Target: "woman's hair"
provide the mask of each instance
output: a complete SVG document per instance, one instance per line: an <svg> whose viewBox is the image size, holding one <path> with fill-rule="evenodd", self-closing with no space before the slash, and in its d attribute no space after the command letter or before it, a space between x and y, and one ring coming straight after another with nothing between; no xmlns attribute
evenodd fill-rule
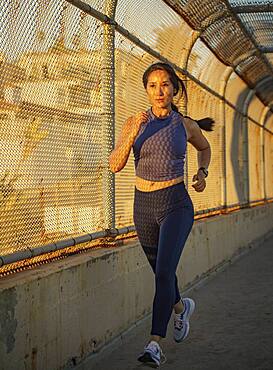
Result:
<svg viewBox="0 0 273 370"><path fill-rule="evenodd" d="M143 84L146 90L147 87L148 79L150 74L154 71L159 70L163 70L167 72L169 76L170 80L173 85L174 89L174 96L176 96L181 89L181 97L184 93L187 101L188 98L185 86L182 80L176 73L173 67L169 64L161 62L157 62L149 66L145 71L142 78ZM213 129L214 121L211 117L207 117L199 120L195 120L201 129L208 131L212 131ZM171 106L173 110L181 114L176 106L172 101ZM192 118L188 116L183 116L187 118Z"/></svg>

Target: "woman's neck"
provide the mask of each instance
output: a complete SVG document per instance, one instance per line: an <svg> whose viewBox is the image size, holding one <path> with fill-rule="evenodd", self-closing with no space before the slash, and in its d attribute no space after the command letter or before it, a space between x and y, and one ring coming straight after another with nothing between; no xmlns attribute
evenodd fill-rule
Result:
<svg viewBox="0 0 273 370"><path fill-rule="evenodd" d="M159 108L159 109L155 107L152 107L152 112L156 117L160 117L161 118L166 117L170 114L172 110L171 107L165 108Z"/></svg>

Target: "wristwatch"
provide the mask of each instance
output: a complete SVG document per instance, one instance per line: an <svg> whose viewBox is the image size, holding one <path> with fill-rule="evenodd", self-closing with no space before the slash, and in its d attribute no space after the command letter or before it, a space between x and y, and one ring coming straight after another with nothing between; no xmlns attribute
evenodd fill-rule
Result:
<svg viewBox="0 0 273 370"><path fill-rule="evenodd" d="M208 175L208 170L204 167L200 167L199 170L201 170L204 174L206 178Z"/></svg>

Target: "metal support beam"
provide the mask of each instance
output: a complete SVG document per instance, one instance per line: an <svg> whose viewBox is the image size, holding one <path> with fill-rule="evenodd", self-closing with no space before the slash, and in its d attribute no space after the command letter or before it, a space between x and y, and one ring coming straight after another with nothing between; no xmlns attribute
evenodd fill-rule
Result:
<svg viewBox="0 0 273 370"><path fill-rule="evenodd" d="M244 188L246 192L246 200L248 204L250 202L249 169L249 149L248 142L249 144L248 125L248 114L247 116L249 106L257 90L253 89L248 91L249 92L245 99L243 106L244 119L243 122L243 139L244 137L243 146L243 159L244 165L243 178Z"/></svg>
<svg viewBox="0 0 273 370"><path fill-rule="evenodd" d="M101 118L102 116L103 140L103 157L102 180L102 189L104 220L104 225L106 229L115 228L115 179L114 175L109 168L108 159L114 146L114 139L115 135L114 131L115 123L115 86L114 82L115 76L115 62L114 58L115 52L115 46L114 42L115 38L115 30L113 25L107 22L103 22L103 36L102 59L102 67L101 71L102 75L102 111ZM117 4L117 0L105 0L105 7L104 11L109 19L114 19Z"/></svg>
<svg viewBox="0 0 273 370"><path fill-rule="evenodd" d="M273 53L273 46L269 46L271 47L259 47L259 50L263 53Z"/></svg>
<svg viewBox="0 0 273 370"><path fill-rule="evenodd" d="M238 14L245 13L258 13L273 12L273 4L267 3L269 4L258 4L248 5L232 6L233 11Z"/></svg>
<svg viewBox="0 0 273 370"><path fill-rule="evenodd" d="M263 198L265 199L267 198L266 187L266 172L265 153L265 130L262 130L262 154L261 152L262 158L262 180ZM268 116L268 112L270 111L269 107L265 107L263 110L261 117L261 123L265 128L266 119Z"/></svg>
<svg viewBox="0 0 273 370"><path fill-rule="evenodd" d="M223 207L226 208L227 206L227 167L226 160L227 162L226 147L226 95L226 91L227 87L230 77L234 71L232 67L227 67L227 68L222 76L220 87L220 94L224 97L221 101L221 112L222 122L220 122L221 127L222 137L221 135L222 141L223 155L222 160L221 183L221 202Z"/></svg>
<svg viewBox="0 0 273 370"><path fill-rule="evenodd" d="M257 83L255 87L256 94L262 101L262 97L260 97L261 93L264 91L268 90L268 86L269 87L271 91L270 92L272 97L273 76L268 76L262 79ZM268 104L269 109L272 109L270 104ZM272 103L272 102L273 101L269 102Z"/></svg>

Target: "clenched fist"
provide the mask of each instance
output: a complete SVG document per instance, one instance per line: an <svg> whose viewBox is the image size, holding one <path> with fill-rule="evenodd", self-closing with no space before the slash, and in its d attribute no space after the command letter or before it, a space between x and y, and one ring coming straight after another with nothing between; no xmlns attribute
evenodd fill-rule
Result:
<svg viewBox="0 0 273 370"><path fill-rule="evenodd" d="M195 182L192 186L195 190L195 191L200 192L204 191L204 190L206 186L205 176L202 171L198 171L197 174L194 175L192 181Z"/></svg>
<svg viewBox="0 0 273 370"><path fill-rule="evenodd" d="M148 113L143 111L139 112L132 118L134 118L132 122L132 129L135 135L137 135L140 128L142 124L146 123L149 117Z"/></svg>

